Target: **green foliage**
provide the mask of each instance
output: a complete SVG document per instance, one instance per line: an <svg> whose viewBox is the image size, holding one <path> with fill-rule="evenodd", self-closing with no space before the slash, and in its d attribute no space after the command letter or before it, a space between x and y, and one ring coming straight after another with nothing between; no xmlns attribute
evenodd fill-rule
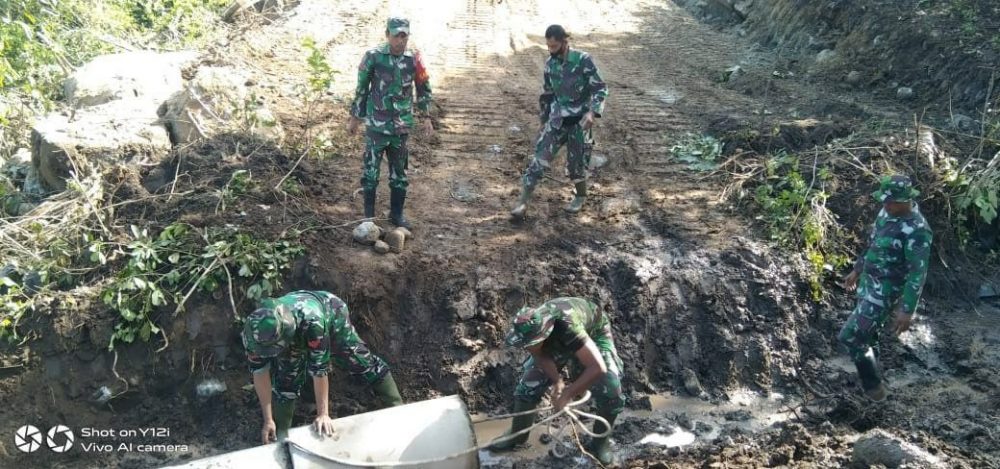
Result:
<svg viewBox="0 0 1000 469"><path fill-rule="evenodd" d="M104 289L101 296L104 303L116 311L120 317L108 349L113 349L117 342L131 343L137 338L144 341L161 331L153 317L158 310L169 305L177 305L177 311L182 310L186 300L194 291L215 292L223 285L230 285L230 293L254 300L270 295L281 286L281 276L304 250L300 245L283 238L273 242L261 240L231 228L210 228L200 231L190 225L175 223L167 227L156 236L150 236L147 229L131 228L131 241L120 250L127 260L112 283Z"/></svg>
<svg viewBox="0 0 1000 469"><path fill-rule="evenodd" d="M310 37L303 39L303 46L309 53L307 60L309 71L308 83L310 91L317 94L325 93L332 86L334 75L338 73L329 65L323 52L317 48L315 40Z"/></svg>
<svg viewBox="0 0 1000 469"><path fill-rule="evenodd" d="M759 218L767 225L772 240L803 252L811 267L809 280L813 299L817 301L821 300L824 292L822 281L827 272L832 272L849 262L849 257L841 253L838 243L840 229L825 204L829 196L823 189L833 174L826 168L817 168L815 176L807 182L800 172L800 163L798 157L781 151L764 162L763 181L756 187L753 200L763 213Z"/></svg>
<svg viewBox="0 0 1000 469"><path fill-rule="evenodd" d="M696 135L688 133L683 136L670 150L673 157L684 163L686 163L689 169L697 171L710 171L715 169L718 163L716 160L721 155L723 147L722 142L714 137L706 135Z"/></svg>

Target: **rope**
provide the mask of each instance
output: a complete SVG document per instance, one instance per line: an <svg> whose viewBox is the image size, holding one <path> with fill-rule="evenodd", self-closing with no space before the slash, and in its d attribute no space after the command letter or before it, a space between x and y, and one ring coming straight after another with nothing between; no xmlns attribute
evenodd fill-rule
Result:
<svg viewBox="0 0 1000 469"><path fill-rule="evenodd" d="M361 462L320 454L302 446L291 440L285 440L289 448L322 460L342 465L362 467L392 467L426 465L447 461L475 451L486 449L497 442L504 441L529 432L540 425L549 424L549 434L551 435L552 422L559 417L566 416L570 424L562 426L557 433L559 437L571 426L576 433L576 426L592 437L597 438L608 436L612 430L607 420L599 416L575 409L589 400L592 394L588 391L578 400L570 403L560 411L552 414L527 428L511 434L502 436L487 443L482 444L441 457L423 460L401 462L397 461L387 462ZM474 424L503 419L545 411L553 410L553 406L547 406L543 408L520 412L486 417L471 422ZM604 433L596 433L587 428L579 417L583 417L604 423ZM561 455L555 454L558 458L564 457L566 453ZM594 457L585 451L584 454Z"/></svg>

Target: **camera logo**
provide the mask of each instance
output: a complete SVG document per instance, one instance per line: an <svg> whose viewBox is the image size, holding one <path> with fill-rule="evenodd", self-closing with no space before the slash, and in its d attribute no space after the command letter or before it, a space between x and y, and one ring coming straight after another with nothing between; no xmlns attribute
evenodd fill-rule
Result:
<svg viewBox="0 0 1000 469"><path fill-rule="evenodd" d="M69 428L63 425L58 425L51 428L48 432L46 442L49 448L56 453L63 453L71 449L74 443L74 434Z"/></svg>
<svg viewBox="0 0 1000 469"><path fill-rule="evenodd" d="M40 448L42 441L42 433L38 428L31 425L26 425L21 427L16 431L14 440L17 449L23 452L28 453L34 452Z"/></svg>

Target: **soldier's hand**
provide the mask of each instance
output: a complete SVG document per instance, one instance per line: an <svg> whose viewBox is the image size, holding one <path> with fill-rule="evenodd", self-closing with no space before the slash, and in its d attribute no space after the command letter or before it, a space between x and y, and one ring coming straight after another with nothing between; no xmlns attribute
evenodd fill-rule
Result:
<svg viewBox="0 0 1000 469"><path fill-rule="evenodd" d="M332 436L334 433L334 429L333 420L327 415L319 415L314 422L313 426L315 430L319 435L324 436Z"/></svg>
<svg viewBox="0 0 1000 469"><path fill-rule="evenodd" d="M594 121L594 117L592 112L587 112L583 117L581 121L581 127L585 130L589 130L593 125Z"/></svg>
<svg viewBox="0 0 1000 469"><path fill-rule="evenodd" d="M348 133L352 135L356 134L361 122L361 120L351 115L348 122L347 129Z"/></svg>
<svg viewBox="0 0 1000 469"><path fill-rule="evenodd" d="M903 313L902 311L897 310L895 316L892 328L893 333L897 336L905 332L910 328L912 321L912 315Z"/></svg>
<svg viewBox="0 0 1000 469"><path fill-rule="evenodd" d="M841 286L847 290L852 291L856 289L857 283L859 277L859 273L857 271L853 271L843 279Z"/></svg>
<svg viewBox="0 0 1000 469"><path fill-rule="evenodd" d="M261 436L262 444L268 444L277 440L276 435L276 425L273 420L269 420L264 422L261 431Z"/></svg>

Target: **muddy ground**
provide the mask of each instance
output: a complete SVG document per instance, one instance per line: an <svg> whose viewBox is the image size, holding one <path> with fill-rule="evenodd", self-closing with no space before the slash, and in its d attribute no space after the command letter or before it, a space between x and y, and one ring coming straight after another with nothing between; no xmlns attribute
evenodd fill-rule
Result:
<svg viewBox="0 0 1000 469"><path fill-rule="evenodd" d="M271 236L297 227L308 252L285 283L287 289L326 289L346 299L361 337L389 361L407 402L457 393L480 415L507 411L521 354L501 347L512 311L558 295L591 297L609 309L625 371L628 410L614 434L624 465L644 467L829 467L849 464L859 435L877 427L922 448L949 467L995 467L1000 448L998 372L1000 304L965 295L941 274L932 279L917 326L900 340L885 340L882 358L893 396L876 405L861 399L851 365L833 340L853 301L826 279L832 294L820 304L811 301L804 258L770 244L751 213L718 196L727 182L689 171L670 157L670 144L686 132L708 132L723 119L763 126L809 117L832 123L821 136L804 136L791 151L824 144L868 126L873 118L906 125L913 117L906 103L773 74L783 62L775 51L698 20L673 3L648 0L561 2L454 0L435 2L435 9L373 1L303 0L276 19L250 22L239 35L207 52L206 62L239 65L255 71L260 96L275 109L292 145L308 131L334 140L326 158L306 160L293 174L302 192L282 195L270 189L299 156L286 148L231 135L179 151L175 159L144 174L143 189L153 193L190 191L184 197L130 205L123 218L157 227L179 219L200 226L226 223ZM169 427L169 437L155 442L188 446L187 452L85 452L20 454L6 435L0 442L0 465L24 467L153 467L254 446L261 420L227 298L196 297L196 305L175 319L162 318L171 342L119 348L117 354L104 351L115 319L98 305L83 304L38 318L39 339L5 352L0 373L0 434L9 435L22 425L110 428ZM416 236L401 254L381 255L352 242L350 232L361 213L359 186L361 140L342 131L358 58L382 38L384 18L394 12L412 18L412 45L425 52L435 89L435 135L414 134L411 144L409 216ZM573 44L593 54L611 89L607 111L596 127L597 153L606 164L593 170L593 194L579 217L563 214L573 190L559 164L540 189L525 223L512 224L507 217L537 129L535 111L545 50L541 31L557 21L574 33ZM305 81L304 36L315 37L339 73L329 96L306 117L296 86ZM331 408L338 417L376 408L372 394L339 370L334 372ZM592 465L585 458L554 459L536 442L534 450L504 456L480 453L490 467L563 467ZM216 192L236 169L250 169L257 186L233 206L218 213ZM860 234L874 208L863 188L837 211ZM200 398L196 388L211 379L225 383L225 392ZM737 82L719 83L720 73L736 63L746 72ZM91 397L104 385L116 396L108 404L94 405ZM296 423L307 424L311 409L302 405ZM639 443L657 433L661 443ZM387 211L387 189L378 202Z"/></svg>

